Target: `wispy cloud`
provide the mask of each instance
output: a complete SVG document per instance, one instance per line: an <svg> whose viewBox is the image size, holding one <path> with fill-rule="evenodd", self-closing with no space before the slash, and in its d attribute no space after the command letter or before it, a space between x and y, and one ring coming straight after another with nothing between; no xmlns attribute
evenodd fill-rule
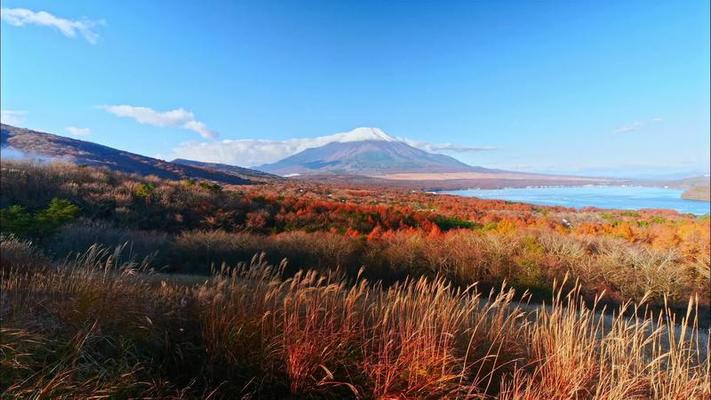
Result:
<svg viewBox="0 0 711 400"><path fill-rule="evenodd" d="M437 153L442 152L467 153L472 153L498 150L498 148L489 146L472 146L453 144L451 143L435 144L424 142L416 141L404 138L398 138L402 141L412 146L429 152L433 152Z"/></svg>
<svg viewBox="0 0 711 400"><path fill-rule="evenodd" d="M284 140L247 139L235 140L227 140L208 142L190 142L184 143L173 149L172 157L209 162L215 162L250 167L275 162L307 149L321 146L335 142L347 142L366 139L356 135L352 131L330 135L308 138L296 138ZM391 138L430 152L469 152L495 150L490 147L484 147L462 146L450 144L433 144L401 138Z"/></svg>
<svg viewBox="0 0 711 400"><path fill-rule="evenodd" d="M218 135L216 132L209 130L205 124L197 120L192 112L181 108L162 112L146 107L140 107L128 105L108 105L99 107L117 116L131 118L142 124L163 127L176 127L191 130L208 139L215 139Z"/></svg>
<svg viewBox="0 0 711 400"><path fill-rule="evenodd" d="M91 131L90 128L82 128L73 126L69 126L64 129L70 134L70 135L80 137L86 137L91 135Z"/></svg>
<svg viewBox="0 0 711 400"><path fill-rule="evenodd" d="M224 140L216 142L191 142L183 143L173 149L173 158L181 158L209 162L215 162L243 166L255 166L276 161L311 147L319 147L317 138L312 139L293 139L284 141L253 139L231 140Z"/></svg>
<svg viewBox="0 0 711 400"><path fill-rule="evenodd" d="M10 110L4 109L0 111L0 122L7 124L16 126L20 125L24 122L27 112L18 110Z"/></svg>
<svg viewBox="0 0 711 400"><path fill-rule="evenodd" d="M640 121L634 121L634 122L622 125L613 130L613 133L628 133L638 131L650 125L663 122L663 118L653 118L648 120Z"/></svg>
<svg viewBox="0 0 711 400"><path fill-rule="evenodd" d="M102 25L104 21L94 21L86 19L76 20L67 19L58 17L46 11L35 11L23 8L0 8L0 18L4 21L13 26L21 27L27 25L35 25L55 28L67 37L74 38L79 34L91 44L95 44L99 36L93 29L98 25Z"/></svg>

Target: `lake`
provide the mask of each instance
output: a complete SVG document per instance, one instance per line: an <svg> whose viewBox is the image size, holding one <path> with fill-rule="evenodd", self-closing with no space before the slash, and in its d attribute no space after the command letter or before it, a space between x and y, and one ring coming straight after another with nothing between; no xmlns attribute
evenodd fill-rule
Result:
<svg viewBox="0 0 711 400"><path fill-rule="evenodd" d="M686 200L681 198L682 190L667 188L631 186L579 186L577 187L546 187L524 188L490 189L474 189L447 191L439 192L449 194L486 199L498 199L542 205L554 205L578 208L590 207L631 210L650 208L657 209L671 209L683 213L689 213L701 215L710 213L711 203L698 201Z"/></svg>

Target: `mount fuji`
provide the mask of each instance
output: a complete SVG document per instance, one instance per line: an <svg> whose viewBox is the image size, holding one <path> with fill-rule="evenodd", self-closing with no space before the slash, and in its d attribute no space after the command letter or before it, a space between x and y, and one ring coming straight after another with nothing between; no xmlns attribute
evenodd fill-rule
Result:
<svg viewBox="0 0 711 400"><path fill-rule="evenodd" d="M416 148L395 137L389 135L379 128L361 127L351 131L327 136L328 143L320 146L306 149L277 162L259 166L255 169L284 176L293 175L316 175L325 174L348 175L378 175L400 173L455 173L478 172L495 172L492 170L468 165L447 155L432 153Z"/></svg>

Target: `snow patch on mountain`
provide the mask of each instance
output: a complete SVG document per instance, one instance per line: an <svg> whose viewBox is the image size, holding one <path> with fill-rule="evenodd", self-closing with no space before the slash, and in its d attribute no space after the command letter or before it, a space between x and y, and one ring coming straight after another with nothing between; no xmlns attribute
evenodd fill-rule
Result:
<svg viewBox="0 0 711 400"><path fill-rule="evenodd" d="M365 127L359 127L347 132L339 133L323 137L330 139L330 142L343 142L341 143L349 142L373 140L392 142L399 141L399 140L389 135L380 129L379 128Z"/></svg>

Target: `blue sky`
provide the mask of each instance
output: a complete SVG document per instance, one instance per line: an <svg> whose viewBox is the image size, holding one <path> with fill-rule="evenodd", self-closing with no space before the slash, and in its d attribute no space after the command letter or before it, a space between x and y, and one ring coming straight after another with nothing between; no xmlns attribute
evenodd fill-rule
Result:
<svg viewBox="0 0 711 400"><path fill-rule="evenodd" d="M703 173L709 170L709 85L709 1L452 1L424 2L315 1L181 2L167 1L4 1L1 31L1 103L4 122L97 142L146 155L168 158L185 154L185 149L206 149L203 158L223 157L239 164L255 142L278 148L282 140L323 136L363 126L379 127L391 135L429 144L453 144L465 150L447 153L471 164L528 171L609 174Z"/></svg>

